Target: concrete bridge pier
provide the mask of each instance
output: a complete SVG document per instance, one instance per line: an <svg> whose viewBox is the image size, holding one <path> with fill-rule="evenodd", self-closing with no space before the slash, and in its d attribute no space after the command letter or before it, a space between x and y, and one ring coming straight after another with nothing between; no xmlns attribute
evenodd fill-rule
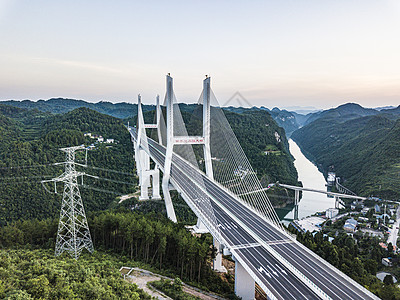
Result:
<svg viewBox="0 0 400 300"><path fill-rule="evenodd" d="M160 170L158 166L156 165L151 175L152 177L152 199L155 200L161 200L160 191Z"/></svg>
<svg viewBox="0 0 400 300"><path fill-rule="evenodd" d="M139 183L141 190L140 197L139 195L139 200L148 200L149 196L148 191L149 187L152 187L152 193L151 198L155 200L161 199L160 195L159 178L159 169L156 165L154 169L150 169L150 158L148 154L142 149L140 149L138 155L139 160L137 162L137 168L139 179Z"/></svg>
<svg viewBox="0 0 400 300"><path fill-rule="evenodd" d="M295 190L295 201L294 218L292 219L297 220L298 220L298 207L300 199L300 190Z"/></svg>
<svg viewBox="0 0 400 300"><path fill-rule="evenodd" d="M137 154L137 158L136 160L137 164L137 168L139 179L139 183L141 190L140 197L139 195L139 200L145 200L149 199L148 193L148 189L150 186L150 176L149 172L150 166L150 158L148 154L142 149L139 149Z"/></svg>
<svg viewBox="0 0 400 300"><path fill-rule="evenodd" d="M244 300L251 300L255 299L255 282L254 280L239 262L235 259L235 294L240 297Z"/></svg>
<svg viewBox="0 0 400 300"><path fill-rule="evenodd" d="M213 262L213 270L220 272L226 273L227 272L226 268L222 265L222 246L218 241L217 239L213 238L213 243L214 247L217 249L217 254Z"/></svg>

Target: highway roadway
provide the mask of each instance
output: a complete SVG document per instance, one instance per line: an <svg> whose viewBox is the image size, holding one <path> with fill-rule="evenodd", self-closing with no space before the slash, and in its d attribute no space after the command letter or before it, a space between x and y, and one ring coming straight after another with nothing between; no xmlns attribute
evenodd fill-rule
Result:
<svg viewBox="0 0 400 300"><path fill-rule="evenodd" d="M319 299L321 295L328 299L378 299L378 298L329 264L274 225L263 218L250 207L238 199L235 195L218 183L209 179L205 174L174 153L172 160L171 173L171 181L175 187L187 196L185 200L190 201L189 206L201 213L200 219L208 218L210 226L215 226L224 241L223 242L234 255L236 259L256 277L256 282L278 299ZM148 153L163 170L166 148L153 140L148 139ZM129 131L134 139L136 138L136 129L131 127ZM310 286L316 287L320 292L319 296L311 290ZM309 283L305 284L304 277L308 278Z"/></svg>

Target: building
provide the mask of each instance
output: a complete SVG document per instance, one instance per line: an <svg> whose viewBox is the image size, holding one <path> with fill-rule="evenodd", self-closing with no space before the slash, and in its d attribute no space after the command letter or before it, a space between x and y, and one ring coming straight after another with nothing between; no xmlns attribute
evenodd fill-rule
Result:
<svg viewBox="0 0 400 300"><path fill-rule="evenodd" d="M106 142L104 143L114 143L114 139L106 139Z"/></svg>
<svg viewBox="0 0 400 300"><path fill-rule="evenodd" d="M331 208L327 209L325 214L327 218L331 219L332 218L338 215L339 211L339 209L335 208Z"/></svg>
<svg viewBox="0 0 400 300"><path fill-rule="evenodd" d="M346 221L343 227L346 232L353 233L356 231L356 226L357 228L358 223L355 219L351 218L347 220Z"/></svg>
<svg viewBox="0 0 400 300"><path fill-rule="evenodd" d="M388 258L382 258L382 264L389 267L392 266L392 263L390 259Z"/></svg>
<svg viewBox="0 0 400 300"><path fill-rule="evenodd" d="M364 207L361 211L361 212L363 215L367 214L370 209L369 207Z"/></svg>
<svg viewBox="0 0 400 300"><path fill-rule="evenodd" d="M374 208L375 209L375 213L380 213L381 211L381 210L380 206L376 204Z"/></svg>
<svg viewBox="0 0 400 300"><path fill-rule="evenodd" d="M104 138L101 136L100 135L97 139L98 142L104 142Z"/></svg>
<svg viewBox="0 0 400 300"><path fill-rule="evenodd" d="M92 137L91 133L85 133L84 136L88 136L89 138L93 138Z"/></svg>
<svg viewBox="0 0 400 300"><path fill-rule="evenodd" d="M370 220L368 218L364 217L359 217L358 220L360 222L367 222Z"/></svg>

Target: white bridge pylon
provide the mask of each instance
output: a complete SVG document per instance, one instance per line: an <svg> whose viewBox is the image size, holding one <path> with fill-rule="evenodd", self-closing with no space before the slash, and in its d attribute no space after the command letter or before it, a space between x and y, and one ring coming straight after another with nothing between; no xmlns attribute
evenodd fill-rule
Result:
<svg viewBox="0 0 400 300"><path fill-rule="evenodd" d="M162 180L162 187L167 215L173 222L177 222L177 220L170 194L170 189L171 185L170 181L172 158L174 145L203 145L204 158L206 175L212 180L214 179L211 155L210 138L210 111L211 107L210 100L211 91L210 86L210 77L207 76L203 83L203 119L203 129L202 136L174 136L174 122L173 101L174 97L173 84L173 78L167 74L166 83L166 152L163 177ZM150 170L150 157L144 149L142 145L146 148L147 142L146 129L157 129L158 141L162 145L162 138L160 125L162 113L158 95L156 105L156 124L145 124L144 120L140 94L138 97L138 131L137 141L135 144L135 157L141 190L140 200L144 200L149 199L148 190L150 186L150 177L152 177L152 186L153 190L152 199L160 199L159 190L159 167L156 165L154 170ZM214 270L225 272L226 270L222 265L222 248L218 240L214 238L214 245L217 250L217 254L213 264ZM194 227L195 231L201 233L210 232L199 217L197 223Z"/></svg>
<svg viewBox="0 0 400 300"><path fill-rule="evenodd" d="M173 80L171 76L167 75L166 110L166 153L162 183L162 187L167 214L168 218L177 223L176 216L169 191L172 158L174 145L182 145L186 144L199 145L203 145L206 174L210 179L214 178L213 174L210 145L210 77L206 78L203 83L203 136L174 136L173 89ZM135 158L141 191L140 200L149 199L148 190L150 186L150 177L154 178L152 182L153 192L152 199L160 199L158 183L159 181L159 167L156 165L154 170L150 170L150 157L143 148L143 144L147 146L147 138L145 129L157 129L159 143L162 144L162 139L160 126L161 114L161 109L159 99L157 95L156 110L156 124L145 124L143 114L140 94L138 97L138 131L137 140L135 143ZM197 226L200 229L206 230L204 226L199 219Z"/></svg>
<svg viewBox="0 0 400 300"><path fill-rule="evenodd" d="M143 129L138 131L138 136L137 141L135 144L135 157L137 172L139 179L139 184L141 188L141 192L138 200L149 200L148 190L151 185L152 187L152 192L151 199L156 200L160 200L159 175L159 166L156 164L154 169L150 169L150 157L142 147L140 146L143 139L147 142L147 139L145 129L148 128L153 128L157 129L158 137L161 138L160 125L160 118L161 110L159 102L159 96L157 96L156 114L157 118L157 124L145 124L144 121L141 103L141 97L142 96L138 95L138 127Z"/></svg>

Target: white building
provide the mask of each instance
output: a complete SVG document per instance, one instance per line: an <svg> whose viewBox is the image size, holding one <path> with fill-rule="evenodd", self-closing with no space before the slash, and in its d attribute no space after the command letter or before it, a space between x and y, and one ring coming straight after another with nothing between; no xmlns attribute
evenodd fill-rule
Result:
<svg viewBox="0 0 400 300"><path fill-rule="evenodd" d="M98 142L104 142L104 138L101 136L100 135L97 139Z"/></svg>
<svg viewBox="0 0 400 300"><path fill-rule="evenodd" d="M114 139L106 139L106 143L114 143Z"/></svg>
<svg viewBox="0 0 400 300"><path fill-rule="evenodd" d="M382 258L382 264L386 266L392 266L392 262L387 258Z"/></svg>
<svg viewBox="0 0 400 300"><path fill-rule="evenodd" d="M325 214L327 218L331 219L332 218L338 215L339 211L339 209L335 208L331 208L327 209Z"/></svg>
<svg viewBox="0 0 400 300"><path fill-rule="evenodd" d="M358 224L358 222L352 218L347 220L346 221L343 227L345 231L352 233L354 233L356 230L356 228Z"/></svg>

